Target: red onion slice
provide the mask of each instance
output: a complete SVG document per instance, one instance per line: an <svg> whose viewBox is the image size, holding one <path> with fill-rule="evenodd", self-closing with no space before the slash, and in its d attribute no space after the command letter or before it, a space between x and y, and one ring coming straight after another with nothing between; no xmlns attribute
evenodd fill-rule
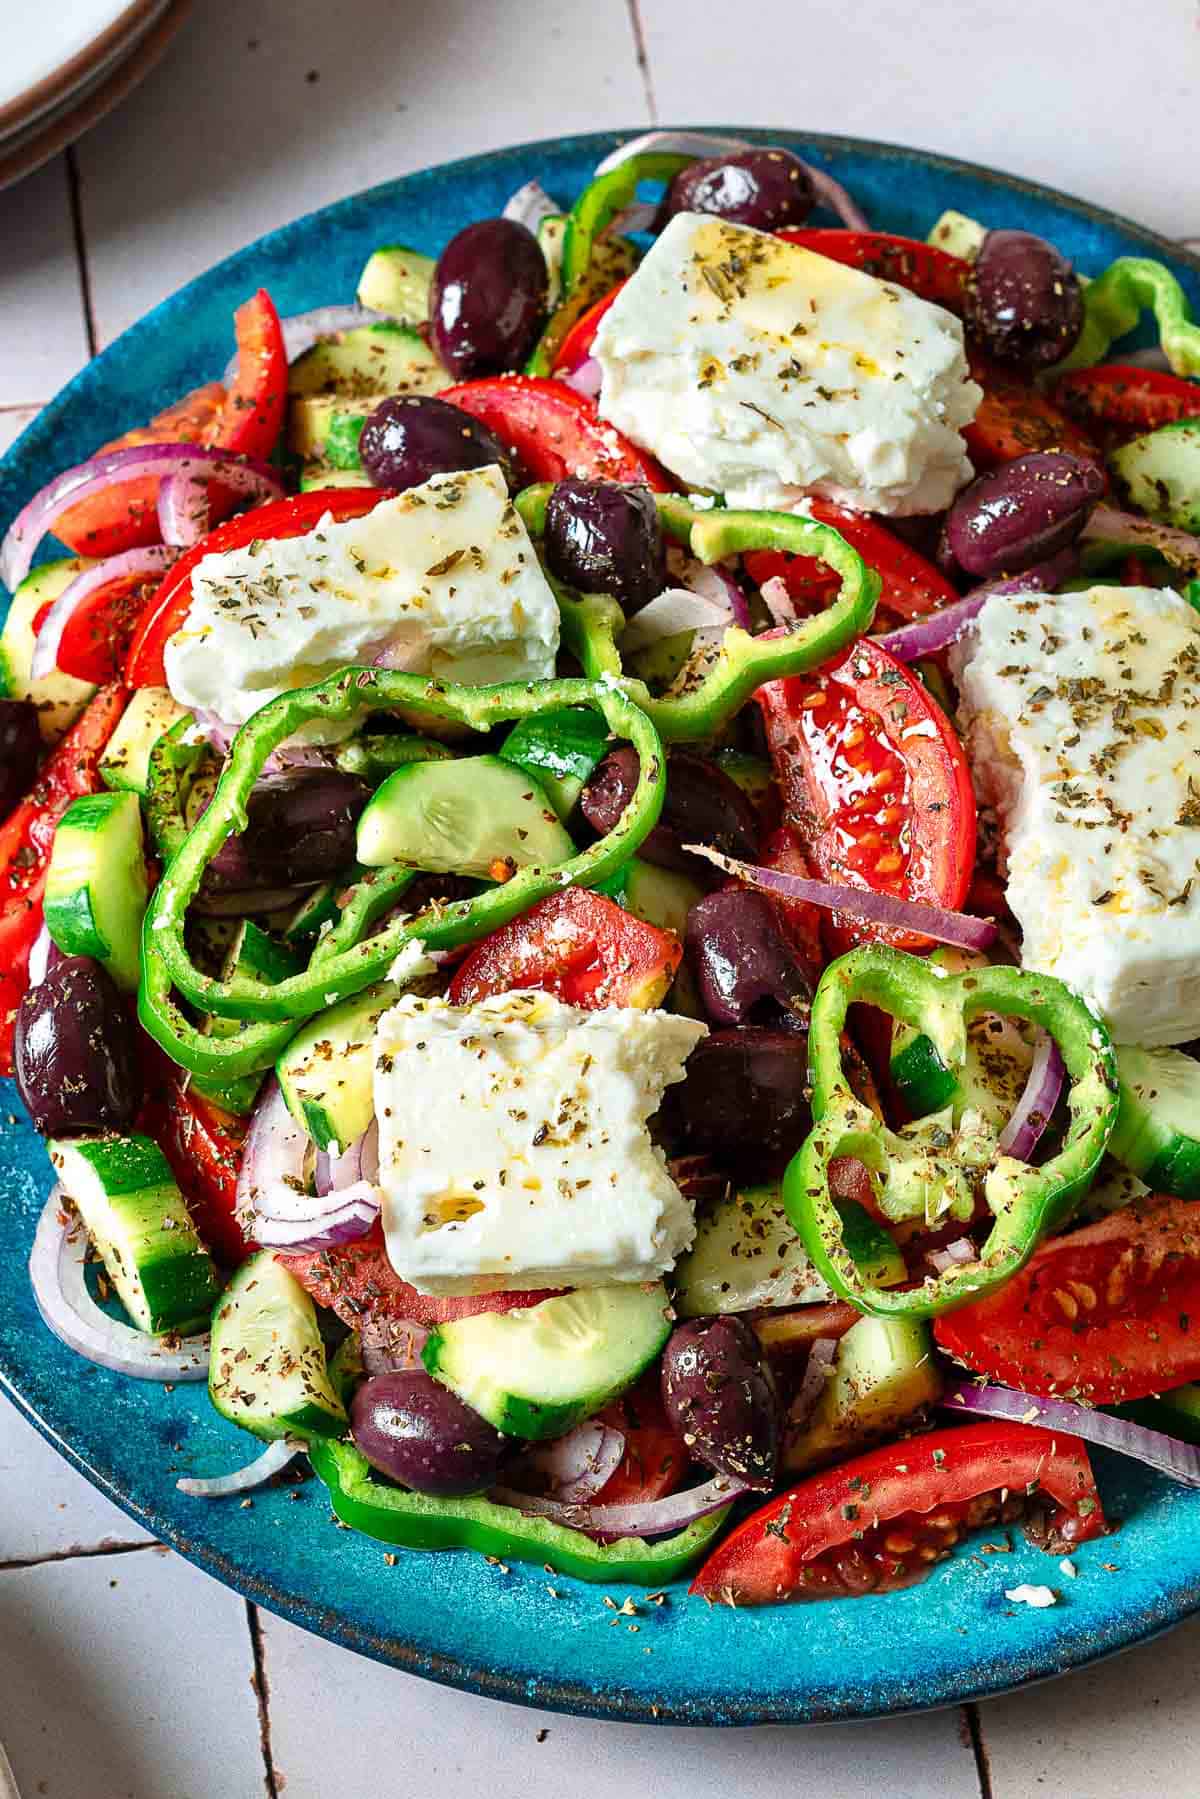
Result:
<svg viewBox="0 0 1200 1799"><path fill-rule="evenodd" d="M1157 523L1142 516L1099 504L1094 509L1083 532L1083 539L1094 541L1134 542L1159 550L1163 556L1177 566L1193 571L1200 571L1200 537Z"/></svg>
<svg viewBox="0 0 1200 1799"><path fill-rule="evenodd" d="M210 508L207 481L193 473L180 470L161 482L158 495L157 510L160 532L164 543L180 548L190 548L206 534L210 526Z"/></svg>
<svg viewBox="0 0 1200 1799"><path fill-rule="evenodd" d="M835 214L846 228L855 231L868 231L872 228L866 216L839 181L824 171L805 161L803 165L811 180L817 201Z"/></svg>
<svg viewBox="0 0 1200 1799"><path fill-rule="evenodd" d="M25 505L0 544L0 581L12 592L29 571L38 544L62 513L93 494L142 477L166 477L184 467L204 465L213 479L262 499L281 497L285 489L276 471L264 462L233 456L227 451L184 442L125 447L107 451L60 473Z"/></svg>
<svg viewBox="0 0 1200 1799"><path fill-rule="evenodd" d="M1127 1420L1068 1401L1039 1397L999 1385L979 1384L966 1379L949 1384L940 1404L951 1413L967 1412L1021 1423L1046 1430L1071 1435L1132 1458L1188 1487L1200 1487L1200 1448Z"/></svg>
<svg viewBox="0 0 1200 1799"><path fill-rule="evenodd" d="M581 1504L590 1500L601 1491L621 1463L625 1450L625 1438L623 1432L596 1419L588 1419L564 1436L530 1451L524 1459L526 1465L549 1482L553 1497L564 1503Z"/></svg>
<svg viewBox="0 0 1200 1799"><path fill-rule="evenodd" d="M714 601L682 588L668 588L637 611L627 624L621 638L622 655L630 655L675 634L730 624L728 603Z"/></svg>
<svg viewBox="0 0 1200 1799"><path fill-rule="evenodd" d="M746 884L785 899L797 899L892 929L918 933L963 949L984 950L993 942L998 931L994 921L910 901L894 895L816 881L740 861L704 845L692 843L681 846L688 851L699 855Z"/></svg>
<svg viewBox="0 0 1200 1799"><path fill-rule="evenodd" d="M423 1367L422 1351L430 1333L429 1327L407 1319L395 1319L368 1314L363 1317L359 1329L360 1346L364 1368L368 1375L416 1370Z"/></svg>
<svg viewBox="0 0 1200 1799"><path fill-rule="evenodd" d="M969 1238L961 1237L941 1248L928 1251L925 1258L939 1275L954 1267L963 1265L977 1259L978 1252Z"/></svg>
<svg viewBox="0 0 1200 1799"><path fill-rule="evenodd" d="M719 565L708 565L686 555L679 558L680 584L690 591L725 607L733 624L745 630L750 630L751 620L747 599L738 581L725 569Z"/></svg>
<svg viewBox="0 0 1200 1799"><path fill-rule="evenodd" d="M827 1383L837 1352L839 1339L833 1338L817 1338L811 1346L804 1374L788 1412L787 1429L791 1435L799 1434L808 1424Z"/></svg>
<svg viewBox="0 0 1200 1799"><path fill-rule="evenodd" d="M600 394L602 383L602 370L599 361L593 357L589 357L568 373L560 376L564 383L589 400L595 398Z"/></svg>
<svg viewBox="0 0 1200 1799"><path fill-rule="evenodd" d="M368 325L394 322L391 315L355 303L327 305L281 319L281 326L289 365L320 341L340 337L344 332ZM233 384L237 376L239 359L236 351L227 364L221 379L227 387Z"/></svg>
<svg viewBox="0 0 1200 1799"><path fill-rule="evenodd" d="M154 545L133 549L107 559L77 575L50 606L35 640L30 667L30 680L41 680L54 672L66 625L76 609L94 593L113 582L131 576L143 575L148 579L159 579L175 559L178 551L165 545Z"/></svg>
<svg viewBox="0 0 1200 1799"><path fill-rule="evenodd" d="M601 235L606 238L653 231L658 215L658 206L651 202L634 201L615 215Z"/></svg>
<svg viewBox="0 0 1200 1799"><path fill-rule="evenodd" d="M64 1209L62 1188L55 1186L38 1222L29 1264L31 1284L38 1310L47 1327L64 1343L87 1360L133 1378L166 1382L206 1381L209 1363L208 1334L179 1339L153 1337L107 1315L94 1301L87 1287L84 1270L88 1236L81 1222L70 1217Z"/></svg>
<svg viewBox="0 0 1200 1799"><path fill-rule="evenodd" d="M176 1481L177 1490L189 1496L213 1499L228 1497L254 1490L288 1467L304 1449L303 1443L283 1438L269 1444L260 1455L240 1469L221 1476L204 1478L184 1477Z"/></svg>
<svg viewBox="0 0 1200 1799"><path fill-rule="evenodd" d="M612 151L595 167L594 176L599 177L610 172L632 157L651 152L682 155L700 158L739 152L751 147L749 140L733 136L686 130L652 130L624 143Z"/></svg>
<svg viewBox="0 0 1200 1799"><path fill-rule="evenodd" d="M322 1195L308 1192L307 1171L311 1147L307 1132L292 1118L276 1079L266 1085L253 1114L238 1178L236 1201L238 1211L247 1221L248 1233L264 1247L304 1250L331 1247L365 1236L378 1219L382 1198L374 1185L363 1179Z"/></svg>
<svg viewBox="0 0 1200 1799"><path fill-rule="evenodd" d="M1060 1050L1052 1036L1043 1030L1039 1032L1032 1063L1024 1090L998 1141L1000 1151L1022 1161L1029 1161L1058 1103L1066 1078L1066 1070Z"/></svg>
<svg viewBox="0 0 1200 1799"><path fill-rule="evenodd" d="M965 635L990 597L1036 592L1052 592L1079 571L1079 557L1074 545L1070 547L1014 576L997 577L980 584L959 601L879 636L875 640L899 661L907 663L937 654L951 647Z"/></svg>
<svg viewBox="0 0 1200 1799"><path fill-rule="evenodd" d="M797 616L795 603L782 576L769 577L760 587L760 595L770 614L774 625L786 625L795 620Z"/></svg>
<svg viewBox="0 0 1200 1799"><path fill-rule="evenodd" d="M519 1493L509 1488L498 1488L489 1496L498 1503L513 1507L524 1514L543 1516L605 1543L628 1537L653 1537L674 1533L734 1501L748 1487L718 1474L701 1486L654 1501L592 1506L576 1505Z"/></svg>
<svg viewBox="0 0 1200 1799"><path fill-rule="evenodd" d="M501 217L522 225L535 234L544 219L561 213L562 209L553 202L538 181L534 179L526 183L512 195L503 208Z"/></svg>

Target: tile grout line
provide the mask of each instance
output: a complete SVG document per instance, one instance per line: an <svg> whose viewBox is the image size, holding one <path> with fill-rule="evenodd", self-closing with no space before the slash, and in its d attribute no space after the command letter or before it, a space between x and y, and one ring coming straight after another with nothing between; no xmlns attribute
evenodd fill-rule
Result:
<svg viewBox="0 0 1200 1799"><path fill-rule="evenodd" d="M649 63L646 40L641 10L641 0L626 0L629 21L634 43L636 61L641 74L650 123L655 125L658 119L656 99Z"/></svg>
<svg viewBox="0 0 1200 1799"><path fill-rule="evenodd" d="M83 216L80 170L74 144L67 146L64 154L69 206L78 274L80 298L89 357L95 357L98 352L98 341Z"/></svg>
<svg viewBox="0 0 1200 1799"><path fill-rule="evenodd" d="M7 1572L27 1570L52 1564L81 1559L92 1559L137 1553L162 1548L156 1541L132 1543L103 1543L92 1547L80 1546L49 1552L45 1555L26 1558L0 1560L0 1575Z"/></svg>
<svg viewBox="0 0 1200 1799"><path fill-rule="evenodd" d="M245 1608L253 1660L252 1684L257 1700L260 1746L264 1772L264 1786L268 1799L279 1799L280 1785L274 1764L269 1709L269 1685L265 1661L265 1649L259 1612L255 1605L246 1599Z"/></svg>
<svg viewBox="0 0 1200 1799"><path fill-rule="evenodd" d="M984 1739L979 1704L973 1700L963 1704L961 1709L968 1739L974 1757L979 1790L979 1799L995 1799L995 1795L987 1749Z"/></svg>

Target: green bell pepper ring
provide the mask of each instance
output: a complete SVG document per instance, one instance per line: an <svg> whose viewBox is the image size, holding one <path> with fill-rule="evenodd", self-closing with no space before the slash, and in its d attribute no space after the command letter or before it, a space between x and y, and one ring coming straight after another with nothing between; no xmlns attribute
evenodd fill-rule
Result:
<svg viewBox="0 0 1200 1799"><path fill-rule="evenodd" d="M655 697L644 683L622 674L617 640L626 620L617 602L607 595L575 595L552 580L559 605L563 639L591 680L621 679L623 691L653 722L664 742L693 741L712 737L762 683L801 673L830 659L870 627L881 588L881 579L835 529L799 515L767 511L702 510L676 495L654 495L665 530L707 566L752 549L770 549L821 558L841 577L841 591L832 606L781 633L769 632L756 637L737 626L729 626L711 666L683 691ZM550 485L526 488L514 502L531 536L542 537Z"/></svg>
<svg viewBox="0 0 1200 1799"><path fill-rule="evenodd" d="M148 763L147 784L144 802L148 827L158 856L164 863L169 861L188 834L184 811L185 786L193 772L209 751L206 742L191 735L195 730L194 718L189 713L164 732L151 749Z"/></svg>
<svg viewBox="0 0 1200 1799"><path fill-rule="evenodd" d="M783 1190L785 1207L818 1271L838 1294L867 1314L929 1317L969 1302L1001 1285L1024 1266L1044 1234L1062 1225L1094 1177L1118 1113L1118 1081L1112 1045L1105 1028L1080 997L1053 977L1008 967L983 967L949 977L922 959L879 945L866 945L845 954L826 969L813 1000L809 1036L813 1129L786 1171ZM1069 1124L1060 1150L1039 1166L1018 1161L985 1142L981 1156L962 1152L947 1132L940 1145L949 1149L948 1175L973 1202L972 1175L983 1176L985 1198L995 1221L976 1260L954 1266L918 1287L889 1292L867 1278L850 1252L829 1183L829 1165L836 1157L855 1156L886 1183L914 1161L915 1142L891 1131L852 1094L843 1069L840 1040L849 1007L858 1001L876 1006L927 1036L947 1068L961 1067L966 1055L966 1021L980 1011L1016 1015L1038 1024L1056 1041L1069 1075Z"/></svg>
<svg viewBox="0 0 1200 1799"><path fill-rule="evenodd" d="M421 676L352 666L309 688L284 694L261 709L239 732L210 805L176 852L152 899L143 936L144 956L154 964L155 995L161 996L162 972L183 997L206 1012L247 1020L301 1020L382 978L399 952L415 938L430 948L451 948L486 935L559 888L573 884L595 886L620 870L658 820L665 786L665 758L657 730L615 683L562 680L485 687L445 686ZM264 762L273 750L310 720L344 718L364 709L400 708L479 731L562 706L586 706L601 712L614 735L629 741L639 754L640 778L629 805L612 832L555 868L525 867L503 884L414 919L397 919L376 937L314 958L308 969L267 989L239 976L224 981L205 974L193 963L184 938L185 915L207 865L229 835L245 827L245 806Z"/></svg>
<svg viewBox="0 0 1200 1799"><path fill-rule="evenodd" d="M1067 357L1053 367L1052 376L1101 362L1113 342L1136 328L1144 308L1152 311L1157 322L1161 347L1174 373L1185 376L1200 376L1200 332L1181 284L1164 264L1150 258L1122 257L1113 262L1099 277L1082 285L1084 320L1080 335Z"/></svg>
<svg viewBox="0 0 1200 1799"><path fill-rule="evenodd" d="M351 1443L313 1438L307 1449L315 1472L328 1488L333 1511L342 1522L382 1541L420 1550L466 1548L507 1561L527 1561L585 1581L660 1587L682 1574L707 1550L725 1523L728 1508L712 1513L674 1535L653 1542L635 1536L600 1545L582 1532L480 1497L451 1499L432 1498L378 1481L365 1458Z"/></svg>

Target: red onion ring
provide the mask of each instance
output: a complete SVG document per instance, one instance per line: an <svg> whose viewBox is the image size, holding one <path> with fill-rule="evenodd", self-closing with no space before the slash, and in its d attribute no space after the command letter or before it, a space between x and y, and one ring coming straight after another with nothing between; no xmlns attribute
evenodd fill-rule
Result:
<svg viewBox="0 0 1200 1799"><path fill-rule="evenodd" d="M1064 1400L1040 1397L999 1385L981 1384L965 1379L948 1385L940 1404L951 1413L967 1412L1022 1423L1049 1431L1072 1435L1139 1461L1185 1486L1200 1488L1200 1448L1127 1420Z"/></svg>
<svg viewBox="0 0 1200 1799"><path fill-rule="evenodd" d="M788 1412L787 1431L795 1436L806 1428L824 1390L837 1353L839 1340L835 1338L817 1338L811 1346L804 1374Z"/></svg>
<svg viewBox="0 0 1200 1799"><path fill-rule="evenodd" d="M998 1145L1001 1152L1022 1161L1029 1161L1054 1112L1066 1079L1066 1068L1058 1045L1050 1034L1043 1030L1038 1035L1033 1060L1022 1095L999 1136Z"/></svg>
<svg viewBox="0 0 1200 1799"><path fill-rule="evenodd" d="M271 1443L249 1463L237 1470L224 1475L206 1478L184 1477L176 1481L177 1490L189 1496L213 1499L228 1497L256 1489L289 1466L304 1449L303 1443L283 1438Z"/></svg>
<svg viewBox="0 0 1200 1799"><path fill-rule="evenodd" d="M602 384L602 371L600 363L596 358L589 356L569 373L558 376L564 383L586 398L593 399L599 395Z"/></svg>
<svg viewBox="0 0 1200 1799"><path fill-rule="evenodd" d="M769 612L774 625L787 625L796 619L797 615L795 603L782 576L769 577L760 588L760 595Z"/></svg>
<svg viewBox="0 0 1200 1799"><path fill-rule="evenodd" d="M305 1251L337 1246L366 1235L378 1219L382 1199L376 1187L361 1179L324 1195L308 1193L307 1173L311 1140L290 1114L277 1080L272 1079L265 1087L253 1114L238 1175L236 1205L255 1241L264 1247Z"/></svg>
<svg viewBox="0 0 1200 1799"><path fill-rule="evenodd" d="M130 576L140 575L158 580L176 559L177 550L166 545L154 545L133 549L106 559L76 576L51 605L39 630L33 648L30 667L30 680L41 680L54 672L66 625L76 609L94 593L114 581Z"/></svg>
<svg viewBox="0 0 1200 1799"><path fill-rule="evenodd" d="M738 581L723 566L705 564L686 556L680 559L680 583L692 592L726 607L732 623L741 629L750 630L751 620L747 599Z"/></svg>
<svg viewBox="0 0 1200 1799"><path fill-rule="evenodd" d="M1142 516L1099 504L1094 509L1083 532L1084 541L1129 541L1159 550L1167 560L1190 571L1200 571L1200 537L1152 521Z"/></svg>
<svg viewBox="0 0 1200 1799"><path fill-rule="evenodd" d="M701 158L735 154L756 147L748 140L727 135L685 130L662 130L649 132L628 142L612 152L597 165L595 172L597 177L610 172L633 156L652 151ZM799 159L810 179L817 203L832 211L849 230L870 231L869 221L841 183L825 171ZM622 230L648 228L643 226L624 224Z"/></svg>
<svg viewBox="0 0 1200 1799"><path fill-rule="evenodd" d="M699 843L683 844L685 850L699 855L746 884L785 899L796 899L890 928L917 933L965 949L985 950L995 938L997 929L994 921L866 890L820 882L740 861Z"/></svg>
<svg viewBox="0 0 1200 1799"><path fill-rule="evenodd" d="M207 1380L209 1360L208 1334L181 1339L155 1338L107 1315L95 1302L87 1288L84 1271L88 1236L81 1222L65 1213L61 1186L55 1186L39 1219L29 1262L30 1280L37 1308L47 1327L68 1347L95 1364L134 1378L164 1382L197 1382Z"/></svg>
<svg viewBox="0 0 1200 1799"><path fill-rule="evenodd" d="M586 1506L521 1494L509 1488L496 1488L490 1497L527 1515L542 1516L578 1530L600 1542L609 1542L632 1536L649 1537L673 1533L727 1505L749 1488L718 1474L699 1487L648 1502Z"/></svg>
<svg viewBox="0 0 1200 1799"><path fill-rule="evenodd" d="M207 481L181 469L165 479L159 487L157 510L160 532L164 543L181 548L191 548L210 528L210 507Z"/></svg>
<svg viewBox="0 0 1200 1799"><path fill-rule="evenodd" d="M289 365L320 341L338 337L345 332L366 325L394 322L391 315L355 303L327 305L281 319L281 326ZM233 384L238 373L239 358L235 351L223 372L222 380L227 387Z"/></svg>
<svg viewBox="0 0 1200 1799"><path fill-rule="evenodd" d="M903 625L874 639L899 661L908 663L943 652L962 639L989 598L1032 592L1051 592L1077 572L1079 564L1078 552L1072 546L1014 576L997 577L980 584L959 601Z"/></svg>
<svg viewBox="0 0 1200 1799"><path fill-rule="evenodd" d="M842 185L828 173L804 161L803 165L810 178L817 201L835 214L847 229L855 231L871 231L871 226L866 216Z"/></svg>
<svg viewBox="0 0 1200 1799"><path fill-rule="evenodd" d="M519 223L535 234L545 218L560 214L562 209L553 202L538 181L534 179L526 183L513 194L506 203L501 215L504 219Z"/></svg>
<svg viewBox="0 0 1200 1799"><path fill-rule="evenodd" d="M968 1237L961 1237L941 1248L928 1251L925 1258L938 1274L943 1273L953 1267L960 1266L977 1259L979 1251Z"/></svg>
<svg viewBox="0 0 1200 1799"><path fill-rule="evenodd" d="M562 1437L531 1450L523 1459L525 1466L548 1481L552 1496L563 1504L584 1504L600 1493L622 1461L625 1451L625 1438L621 1430L590 1418Z"/></svg>

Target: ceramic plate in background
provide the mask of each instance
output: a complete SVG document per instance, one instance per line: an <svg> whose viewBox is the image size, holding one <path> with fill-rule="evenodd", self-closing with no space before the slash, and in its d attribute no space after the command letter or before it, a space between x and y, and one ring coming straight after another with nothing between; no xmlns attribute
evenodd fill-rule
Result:
<svg viewBox="0 0 1200 1799"><path fill-rule="evenodd" d="M49 1164L7 1083L0 1122L0 1381L60 1452L149 1529L231 1587L324 1636L427 1677L515 1701L623 1719L720 1725L862 1717L948 1703L1042 1679L1149 1637L1200 1608L1200 1496L1098 1452L1094 1458L1108 1511L1123 1523L1118 1537L1082 1546L1073 1582L1018 1535L1011 1558L973 1556L969 1543L919 1587L888 1597L736 1612L687 1598L682 1583L630 1623L604 1606L604 1589L556 1577L552 1596L540 1567L491 1567L480 1555L403 1553L388 1567L383 1545L334 1527L321 1484L256 1493L252 1507L185 1498L174 1489L179 1474L210 1474L246 1463L255 1444L211 1411L202 1387L157 1388L115 1376L75 1358L38 1320L25 1263L50 1182ZM117 340L42 413L0 464L0 529L53 474L222 369L232 348L232 310L259 285L267 286L284 314L352 298L363 262L376 245L400 240L433 254L467 221L497 213L515 188L536 176L557 200L569 201L620 137L607 134L521 147L436 168L353 197L274 232L184 288ZM994 225L1042 231L1092 275L1123 252L1165 259L1200 303L1200 262L1130 223L1054 192L940 157L863 142L760 131L744 135L793 147L843 180L875 225L923 237L943 208L954 207ZM1003 1590L1025 1580L1066 1589L1050 1611L1009 1605Z"/></svg>

